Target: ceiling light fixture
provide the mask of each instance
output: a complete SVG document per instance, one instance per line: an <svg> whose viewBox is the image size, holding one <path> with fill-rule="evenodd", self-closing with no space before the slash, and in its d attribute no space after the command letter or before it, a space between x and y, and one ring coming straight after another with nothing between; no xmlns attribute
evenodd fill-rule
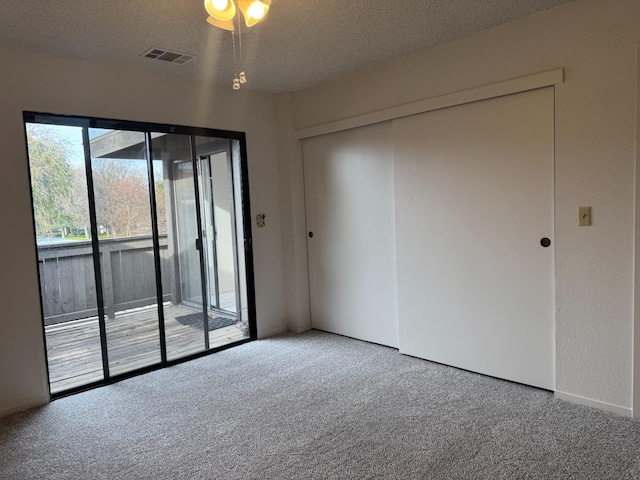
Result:
<svg viewBox="0 0 640 480"><path fill-rule="evenodd" d="M237 0L237 8L235 0L204 0L204 5L206 10L209 15L207 22L214 26L231 32L232 38L234 65L234 70L233 89L236 90L240 89L241 85L247 82L246 76L242 65L243 61L242 48L241 16L238 10L241 12L246 27L251 27L257 24L266 16L271 4L271 0ZM235 32L237 29L239 48L240 68L238 74L238 65L236 51L236 43Z"/></svg>

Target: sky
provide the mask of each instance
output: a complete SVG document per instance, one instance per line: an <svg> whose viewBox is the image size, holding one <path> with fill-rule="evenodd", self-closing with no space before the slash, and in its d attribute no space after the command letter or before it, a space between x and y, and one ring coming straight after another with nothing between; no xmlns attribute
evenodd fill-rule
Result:
<svg viewBox="0 0 640 480"><path fill-rule="evenodd" d="M50 132L67 146L68 160L73 167L82 167L84 164L84 151L82 137L82 127L60 125L48 124L28 124L26 125L38 125L39 128L43 128ZM141 176L146 177L146 163L137 161L131 161L132 170L137 172ZM104 134L112 132L113 130L94 128L89 128L89 136L90 140ZM162 172L154 172L154 178L162 180ZM122 161L129 162L130 160L123 159Z"/></svg>

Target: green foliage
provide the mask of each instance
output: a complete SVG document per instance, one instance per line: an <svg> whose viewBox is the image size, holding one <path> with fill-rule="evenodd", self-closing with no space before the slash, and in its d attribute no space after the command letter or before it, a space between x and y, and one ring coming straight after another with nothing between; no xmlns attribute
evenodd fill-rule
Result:
<svg viewBox="0 0 640 480"><path fill-rule="evenodd" d="M45 129L35 125L27 125L27 131L33 200L36 225L36 232L38 236L50 236L54 231L73 226L76 220L72 210L74 190L74 172L69 161L68 149L63 142Z"/></svg>

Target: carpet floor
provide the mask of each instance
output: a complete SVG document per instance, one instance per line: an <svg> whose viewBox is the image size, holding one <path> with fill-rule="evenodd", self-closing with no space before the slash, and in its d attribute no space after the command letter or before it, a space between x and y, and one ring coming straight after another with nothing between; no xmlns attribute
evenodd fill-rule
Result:
<svg viewBox="0 0 640 480"><path fill-rule="evenodd" d="M213 355L52 402L48 405L0 419L0 479L49 479L515 479L640 479L640 422L555 399L551 393L400 355L396 350L317 331L297 335L287 334L220 352Z"/></svg>

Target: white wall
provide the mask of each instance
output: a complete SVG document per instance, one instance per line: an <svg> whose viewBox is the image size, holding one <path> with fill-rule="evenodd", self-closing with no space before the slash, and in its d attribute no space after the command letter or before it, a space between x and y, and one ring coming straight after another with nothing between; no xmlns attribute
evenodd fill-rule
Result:
<svg viewBox="0 0 640 480"><path fill-rule="evenodd" d="M300 332L311 329L309 286L307 240L304 176L302 156L302 142L295 141L294 134L294 125L292 116L293 100L293 94L282 94L277 97L277 126L278 130L281 185L281 195L284 256L286 304L286 321L291 331Z"/></svg>
<svg viewBox="0 0 640 480"><path fill-rule="evenodd" d="M330 83L296 93L292 99L293 128L299 129L484 85L563 67L566 73L565 83L556 87L555 237L556 241L556 391L565 398L626 414L632 413L634 204L636 44L640 43L640 3L636 0L577 0L570 4L394 60ZM292 218L292 243L300 242L302 232L297 197L293 192L291 201L284 202L285 215ZM298 155L292 147L281 159L282 170L295 182L301 181L295 172ZM593 227L577 227L577 208L580 204L593 206ZM289 268L295 272L305 267L300 264ZM281 97L279 105L285 109L287 99ZM287 135L280 131L280 141L287 141ZM294 292L288 283L288 295Z"/></svg>
<svg viewBox="0 0 640 480"><path fill-rule="evenodd" d="M22 123L22 110L72 115L80 115L243 131L247 132L247 142L252 218L257 213L266 213L268 221L266 228L253 228L253 238L258 334L262 337L285 331L286 327L282 320L284 314L283 263L276 130L276 98L272 95L233 90L171 77L89 63L72 59L1 47L0 58L3 70L0 80L0 140L3 168L0 178L2 233L0 240L2 263L0 273L0 415L48 401L48 393L41 321L25 141Z"/></svg>
<svg viewBox="0 0 640 480"><path fill-rule="evenodd" d="M640 191L640 151L639 147L640 135L640 46L638 46L636 53L637 58L636 65L637 70L636 79L636 158L635 180L636 184L635 209L635 260L634 264L635 268L634 285L634 316L633 339L634 345L633 384L634 388L633 393L633 409L635 418L640 416L640 240Z"/></svg>

